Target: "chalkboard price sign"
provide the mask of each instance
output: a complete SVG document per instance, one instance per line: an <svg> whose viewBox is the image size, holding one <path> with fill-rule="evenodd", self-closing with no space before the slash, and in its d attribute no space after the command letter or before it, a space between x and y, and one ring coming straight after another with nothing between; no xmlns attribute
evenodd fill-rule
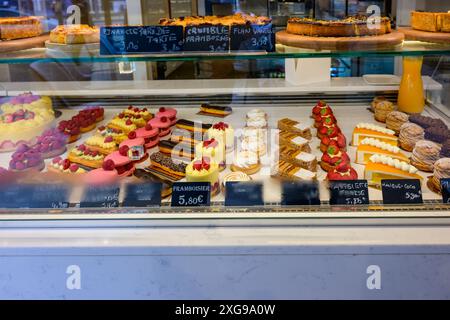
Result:
<svg viewBox="0 0 450 320"><path fill-rule="evenodd" d="M179 52L183 50L183 26L112 26L108 27L101 27L100 32L100 55L119 55L143 53L164 53Z"/></svg>
<svg viewBox="0 0 450 320"><path fill-rule="evenodd" d="M210 206L210 202L211 184L208 182L178 182L173 184L172 189L172 197L171 206L178 207L187 207L206 206Z"/></svg>
<svg viewBox="0 0 450 320"><path fill-rule="evenodd" d="M119 206L119 199L120 187L113 185L111 186L87 186L84 191L83 197L80 204L80 208L113 208Z"/></svg>
<svg viewBox="0 0 450 320"><path fill-rule="evenodd" d="M230 39L229 32L229 27L222 25L201 25L199 26L186 26L185 30L184 47L185 52L186 51L219 52L224 52L229 50L229 43Z"/></svg>
<svg viewBox="0 0 450 320"><path fill-rule="evenodd" d="M367 180L343 180L339 181L329 181L330 197L330 205L365 205L369 204L369 200L368 185Z"/></svg>
<svg viewBox="0 0 450 320"><path fill-rule="evenodd" d="M421 204L423 203L420 179L388 179L386 180L382 180L381 185L382 189L383 201L384 204Z"/></svg>
<svg viewBox="0 0 450 320"><path fill-rule="evenodd" d="M300 182L284 182L282 186L282 205L286 206L295 205L320 205L320 201L319 188L317 182L304 181Z"/></svg>
<svg viewBox="0 0 450 320"><path fill-rule="evenodd" d="M162 183L137 183L135 184L127 184L126 186L125 197L123 203L123 207L142 207L161 206L161 193Z"/></svg>
<svg viewBox="0 0 450 320"><path fill-rule="evenodd" d="M40 184L36 185L26 184L16 184L14 185L2 185L0 188L0 203L3 208L44 208L48 209L65 208L69 207L70 188L67 186L59 184Z"/></svg>
<svg viewBox="0 0 450 320"><path fill-rule="evenodd" d="M446 178L440 180L442 193L443 201L444 204L449 204L450 202L450 179Z"/></svg>
<svg viewBox="0 0 450 320"><path fill-rule="evenodd" d="M271 52L275 51L275 33L272 24L268 24L264 25L235 25L231 26L230 32L231 36L230 49L233 51L262 51Z"/></svg>
<svg viewBox="0 0 450 320"><path fill-rule="evenodd" d="M263 186L261 183L247 182L227 182L225 188L226 186L225 201L225 206L239 206L243 207L252 206L264 206L263 195Z"/></svg>

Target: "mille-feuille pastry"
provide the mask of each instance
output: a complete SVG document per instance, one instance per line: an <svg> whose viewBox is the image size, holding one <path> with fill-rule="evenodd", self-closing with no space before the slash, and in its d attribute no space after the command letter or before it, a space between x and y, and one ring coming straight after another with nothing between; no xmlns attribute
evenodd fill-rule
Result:
<svg viewBox="0 0 450 320"><path fill-rule="evenodd" d="M446 179L450 178L450 158L442 158L435 162L434 166L433 175L429 180L428 185L430 189L436 192L441 192L441 179Z"/></svg>
<svg viewBox="0 0 450 320"><path fill-rule="evenodd" d="M358 145L356 153L356 158L355 162L359 164L365 165L369 160L372 155L376 154L380 154L388 156L408 163L409 159L406 155L401 152L399 147L389 144L373 138L366 138Z"/></svg>
<svg viewBox="0 0 450 320"><path fill-rule="evenodd" d="M383 155L374 154L369 160L365 167L364 176L367 180L369 185L374 187L381 188L381 181L387 179L417 179L421 180L423 178L417 173L418 169L412 165L402 161Z"/></svg>
<svg viewBox="0 0 450 320"><path fill-rule="evenodd" d="M398 142L398 138L395 135L395 131L374 124L368 123L360 123L356 125L356 126L353 132L351 145L358 146L360 142L366 138L375 138L381 141L397 146Z"/></svg>
<svg viewBox="0 0 450 320"><path fill-rule="evenodd" d="M225 117L231 114L232 112L232 108L228 106L216 106L208 104L202 104L200 107L200 114L210 115L212 116L221 117Z"/></svg>
<svg viewBox="0 0 450 320"><path fill-rule="evenodd" d="M317 171L317 157L310 153L304 152L300 150L293 149L283 146L285 147L280 147L279 152L279 157L280 159L293 164L302 168L315 172Z"/></svg>
<svg viewBox="0 0 450 320"><path fill-rule="evenodd" d="M172 156L176 158L193 159L195 155L195 151L194 147L190 144L181 143L177 143L169 140L161 140L158 144L160 152L161 152L169 156Z"/></svg>
<svg viewBox="0 0 450 320"><path fill-rule="evenodd" d="M399 138L398 143L399 141L399 147L404 150L411 152L414 148L415 144L419 141L424 139L424 129L418 125L410 122L407 122L401 126L400 131Z"/></svg>
<svg viewBox="0 0 450 320"><path fill-rule="evenodd" d="M294 164L282 160L278 160L275 164L271 169L271 176L280 178L288 180L292 180L309 181L318 179L316 173L300 167L294 165Z"/></svg>
<svg viewBox="0 0 450 320"><path fill-rule="evenodd" d="M352 168L349 163L343 162L331 171L327 173L327 180L331 181L342 180L356 180L358 179L358 175L355 169Z"/></svg>
<svg viewBox="0 0 450 320"><path fill-rule="evenodd" d="M441 157L450 158L450 139L449 139L443 143L442 146L440 154Z"/></svg>
<svg viewBox="0 0 450 320"><path fill-rule="evenodd" d="M411 164L417 168L422 171L429 172L433 172L433 168L434 164L440 157L441 147L437 144L431 141L425 140L421 140L416 143L412 153L411 160Z"/></svg>
<svg viewBox="0 0 450 320"><path fill-rule="evenodd" d="M165 174L169 174L170 177L178 179L185 177L186 171L186 164L182 162L176 162L172 160L172 157L166 155L160 152L156 152L150 156L151 168L161 171Z"/></svg>
<svg viewBox="0 0 450 320"><path fill-rule="evenodd" d="M392 111L387 115L386 120L386 127L391 130L396 131L394 132L398 135L400 133L400 129L403 124L408 122L409 116L405 113L398 111Z"/></svg>
<svg viewBox="0 0 450 320"><path fill-rule="evenodd" d="M246 126L248 127L261 128L267 128L268 124L267 119L268 119L267 115L263 110L259 109L252 109L247 113L246 118Z"/></svg>
<svg viewBox="0 0 450 320"><path fill-rule="evenodd" d="M339 149L339 148L335 142L331 142L326 152L324 152L321 158L320 165L323 170L327 172L331 171L343 162L351 163L350 158L347 153Z"/></svg>
<svg viewBox="0 0 450 320"><path fill-rule="evenodd" d="M425 129L431 127L442 127L447 128L447 125L440 119L431 118L431 117L414 114L409 116L409 122L415 123L416 124Z"/></svg>
<svg viewBox="0 0 450 320"><path fill-rule="evenodd" d="M309 153L311 152L311 149L309 144L309 140L306 139L297 134L285 131L280 131L279 134L279 143L280 147L286 146L292 149L298 150Z"/></svg>
<svg viewBox="0 0 450 320"><path fill-rule="evenodd" d="M230 167L231 171L236 172L240 171L250 175L257 173L261 167L258 154L254 152L250 151L241 151L237 152Z"/></svg>
<svg viewBox="0 0 450 320"><path fill-rule="evenodd" d="M386 122L386 118L389 113L393 111L394 111L394 105L392 102L385 100L386 101L381 101L374 104L373 107L375 120L384 123Z"/></svg>
<svg viewBox="0 0 450 320"><path fill-rule="evenodd" d="M187 130L193 132L200 132L204 133L213 126L211 125L213 124L208 124L200 122L196 122L184 119L179 119L176 123L176 127L182 129Z"/></svg>
<svg viewBox="0 0 450 320"><path fill-rule="evenodd" d="M311 126L311 125L305 122L301 122L287 118L285 118L278 121L278 129L282 130L283 131L292 132L301 136L306 139L310 140L312 139Z"/></svg>
<svg viewBox="0 0 450 320"><path fill-rule="evenodd" d="M426 129L425 130L425 139L428 140L441 144L445 142L448 138L450 138L448 129L441 127L430 127Z"/></svg>

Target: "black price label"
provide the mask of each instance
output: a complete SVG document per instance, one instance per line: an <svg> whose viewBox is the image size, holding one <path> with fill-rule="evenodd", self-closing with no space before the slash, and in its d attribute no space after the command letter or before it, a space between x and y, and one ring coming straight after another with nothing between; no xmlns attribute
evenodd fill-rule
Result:
<svg viewBox="0 0 450 320"><path fill-rule="evenodd" d="M283 182L282 189L282 205L286 206L295 205L320 205L320 200L319 187L317 182L304 181L300 182Z"/></svg>
<svg viewBox="0 0 450 320"><path fill-rule="evenodd" d="M162 53L179 52L183 50L183 26L113 26L109 27L101 27L100 32L100 55L118 55L142 53Z"/></svg>
<svg viewBox="0 0 450 320"><path fill-rule="evenodd" d="M230 30L231 38L230 46L231 50L236 51L258 51L275 52L275 34L274 29L272 24L267 24L265 25L233 25Z"/></svg>
<svg viewBox="0 0 450 320"><path fill-rule="evenodd" d="M225 202L225 206L238 206L242 207L251 206L264 206L263 195L263 186L261 183L247 182L227 182L225 188L226 186Z"/></svg>
<svg viewBox="0 0 450 320"><path fill-rule="evenodd" d="M200 26L186 26L185 30L184 49L186 51L220 52L224 52L229 50L229 43L230 39L229 34L229 27L222 25L202 25Z"/></svg>
<svg viewBox="0 0 450 320"><path fill-rule="evenodd" d="M395 179L391 180L390 179L386 180L382 180L381 185L382 189L383 201L384 204L422 204L423 202L422 197L421 184L419 179L411 179L405 180L399 179Z"/></svg>
<svg viewBox="0 0 450 320"><path fill-rule="evenodd" d="M46 209L55 208L69 208L69 198L71 190L68 186L59 184L42 184L36 185L26 184L22 185L17 184L13 185L4 185L0 186L0 206L4 208L48 208Z"/></svg>
<svg viewBox="0 0 450 320"><path fill-rule="evenodd" d="M188 207L205 206L209 206L210 204L211 184L207 182L178 182L173 184L172 189L172 195L171 206L180 207Z"/></svg>
<svg viewBox="0 0 450 320"><path fill-rule="evenodd" d="M442 193L443 203L445 204L449 204L450 202L450 179L446 178L440 180Z"/></svg>
<svg viewBox="0 0 450 320"><path fill-rule="evenodd" d="M368 184L367 180L344 180L340 181L329 181L330 197L330 205L365 205L369 204L369 199Z"/></svg>
<svg viewBox="0 0 450 320"><path fill-rule="evenodd" d="M88 186L85 188L82 200L80 204L80 208L113 208L119 206L119 199L120 187L112 185L114 186Z"/></svg>
<svg viewBox="0 0 450 320"><path fill-rule="evenodd" d="M161 206L161 195L162 183L138 183L136 184L127 184L126 187L125 197L123 203L123 207L142 207Z"/></svg>

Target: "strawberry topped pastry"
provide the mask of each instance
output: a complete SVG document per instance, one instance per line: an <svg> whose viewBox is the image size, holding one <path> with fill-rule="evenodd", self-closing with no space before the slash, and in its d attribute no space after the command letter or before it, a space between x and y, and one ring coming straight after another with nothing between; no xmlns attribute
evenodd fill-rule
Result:
<svg viewBox="0 0 450 320"><path fill-rule="evenodd" d="M111 160L109 160L104 162L100 168L91 171L87 173L84 177L84 182L90 185L109 185L113 184L118 181L119 177L118 173L115 168L115 163Z"/></svg>
<svg viewBox="0 0 450 320"><path fill-rule="evenodd" d="M324 101L320 100L313 109L312 112L312 118L314 118L317 116L321 116L332 115L333 113L333 112L329 105Z"/></svg>
<svg viewBox="0 0 450 320"><path fill-rule="evenodd" d="M104 137L108 136L112 136L116 143L119 144L128 138L127 134L125 134L122 130L118 129L111 128L106 126L101 126L99 127L98 128L96 134Z"/></svg>
<svg viewBox="0 0 450 320"><path fill-rule="evenodd" d="M80 111L79 114L86 118L92 118L97 123L103 120L104 118L104 108L100 107L89 107L85 109Z"/></svg>
<svg viewBox="0 0 450 320"><path fill-rule="evenodd" d="M125 135L128 135L128 133L137 129L137 127L133 122L131 119L125 117L125 116L123 117L116 117L111 120L108 124L107 127L113 129L122 131Z"/></svg>
<svg viewBox="0 0 450 320"><path fill-rule="evenodd" d="M55 157L47 166L47 170L50 172L69 174L81 174L86 173L86 170L82 168L77 164L76 163L72 163L69 159L63 159L60 157Z"/></svg>
<svg viewBox="0 0 450 320"><path fill-rule="evenodd" d="M333 114L329 114L327 115L318 115L314 117L314 125L316 128L320 128L322 126L327 126L336 125L337 127L337 121L334 115Z"/></svg>
<svg viewBox="0 0 450 320"><path fill-rule="evenodd" d="M81 135L80 126L77 122L72 120L68 120L68 121L64 120L59 123L57 129L62 133L67 136L67 143L72 143L76 141L80 138Z"/></svg>
<svg viewBox="0 0 450 320"><path fill-rule="evenodd" d="M166 117L160 117L162 118L155 117L148 122L152 127L160 129L159 130L159 135L160 137L164 137L171 133L171 121Z"/></svg>
<svg viewBox="0 0 450 320"><path fill-rule="evenodd" d="M327 177L328 180L356 180L358 179L358 175L356 171L351 167L349 163L345 162L342 162L331 171L328 172Z"/></svg>
<svg viewBox="0 0 450 320"><path fill-rule="evenodd" d="M9 171L28 171L32 170L39 171L44 170L45 164L42 158L42 154L38 151L30 147L25 144L22 144L18 146L16 151L12 155L12 157L9 163Z"/></svg>
<svg viewBox="0 0 450 320"><path fill-rule="evenodd" d="M66 151L67 136L60 132L57 128L52 128L54 129L49 129L44 132L41 136L37 137L36 143L33 148L42 154L42 159L52 158L62 154Z"/></svg>
<svg viewBox="0 0 450 320"><path fill-rule="evenodd" d="M206 140L197 144L195 148L195 157L198 158L203 157L207 157L211 159L219 165L219 169L222 170L225 168L225 151L224 144L219 140L213 139Z"/></svg>
<svg viewBox="0 0 450 320"><path fill-rule="evenodd" d="M120 147L118 151L112 153L105 158L105 162L112 160L114 163L119 176L124 177L129 176L133 174L135 170L135 165L133 160L129 157L129 153L130 149L127 145Z"/></svg>
<svg viewBox="0 0 450 320"><path fill-rule="evenodd" d="M139 115L141 117L147 122L151 119L153 118L153 114L149 112L147 108L142 108L135 107L130 105L128 108L123 110L123 113L134 117Z"/></svg>
<svg viewBox="0 0 450 320"><path fill-rule="evenodd" d="M72 117L72 121L74 121L79 125L80 131L81 133L85 133L93 130L96 126L97 120L97 116L99 116L95 113L92 113L88 110L81 110L77 115Z"/></svg>
<svg viewBox="0 0 450 320"><path fill-rule="evenodd" d="M97 151L105 155L107 155L117 150L118 149L118 145L113 136L112 136L95 135L90 137L85 141L85 145L90 149L94 151Z"/></svg>
<svg viewBox="0 0 450 320"><path fill-rule="evenodd" d="M346 139L345 137L340 131L337 127L335 127L331 129L331 133L326 135L322 135L320 146L320 150L325 153L327 149L331 142L331 141L335 141L340 150L345 151L346 151Z"/></svg>
<svg viewBox="0 0 450 320"><path fill-rule="evenodd" d="M143 138L145 142L145 146L147 150L148 149L152 148L158 144L159 142L159 129L154 127L149 123L147 123L144 128L141 128L136 130L136 134L138 138Z"/></svg>
<svg viewBox="0 0 450 320"><path fill-rule="evenodd" d="M160 107L158 113L157 111L156 117L161 119L161 118L165 117L170 121L170 125L172 126L176 124L177 120L176 118L177 112L174 108Z"/></svg>
<svg viewBox="0 0 450 320"><path fill-rule="evenodd" d="M98 168L102 167L105 156L99 152L89 149L86 145L82 144L82 145L76 147L72 149L69 153L68 158L71 162L79 164L85 167L92 168Z"/></svg>
<svg viewBox="0 0 450 320"><path fill-rule="evenodd" d="M217 140L222 142L225 146L227 152L233 150L234 142L234 130L231 125L228 124L224 122L219 122L214 124L213 124L211 128L207 131L207 135L209 139L213 138Z"/></svg>
<svg viewBox="0 0 450 320"><path fill-rule="evenodd" d="M209 182L211 185L211 196L215 195L220 192L219 171L219 167L217 163L212 159L208 157L201 157L193 160L186 168L186 182Z"/></svg>
<svg viewBox="0 0 450 320"><path fill-rule="evenodd" d="M350 163L350 159L346 152L341 150L335 141L331 141L328 147L326 153L325 151L323 155L320 162L320 165L322 169L328 172L332 170L337 167L337 166L343 162L348 163Z"/></svg>
<svg viewBox="0 0 450 320"><path fill-rule="evenodd" d="M140 163L144 161L148 158L148 154L146 151L145 146L145 142L144 138L138 137L136 131L131 131L128 135L128 140L126 140L119 145L119 148L126 146L129 148L129 157L136 163Z"/></svg>
<svg viewBox="0 0 450 320"><path fill-rule="evenodd" d="M328 118L322 123L321 123L317 130L317 137L320 139L325 136L331 136L336 135L342 131L340 129L336 122L334 122L329 118Z"/></svg>

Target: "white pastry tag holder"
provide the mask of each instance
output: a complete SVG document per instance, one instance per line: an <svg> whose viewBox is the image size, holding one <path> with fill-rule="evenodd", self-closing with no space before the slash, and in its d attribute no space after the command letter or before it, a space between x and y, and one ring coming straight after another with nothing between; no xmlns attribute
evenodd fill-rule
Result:
<svg viewBox="0 0 450 320"><path fill-rule="evenodd" d="M134 161L137 161L143 158L145 154L145 150L143 146L133 146L129 148L128 153L128 158Z"/></svg>

